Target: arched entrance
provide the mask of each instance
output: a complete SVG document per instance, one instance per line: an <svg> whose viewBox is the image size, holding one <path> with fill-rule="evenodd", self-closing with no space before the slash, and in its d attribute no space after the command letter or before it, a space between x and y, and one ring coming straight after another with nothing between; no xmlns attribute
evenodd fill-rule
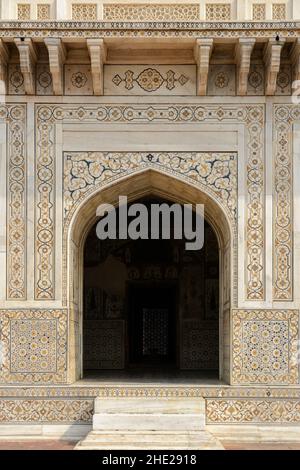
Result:
<svg viewBox="0 0 300 470"><path fill-rule="evenodd" d="M119 373L99 373L104 371L125 370L127 378L150 377L159 379L190 375L177 372L182 371L192 371L202 372L201 377L218 377L219 373L219 249L217 237L209 223L205 221L204 236L204 247L200 250L186 250L185 239L175 239L171 229L171 239L106 240L102 241L96 235L96 223L90 231L85 242L84 253L83 339L83 377L95 377L119 376ZM147 197L134 202L146 206L149 214L154 204L164 204L170 207L173 202ZM151 221L149 221L149 232L151 232Z"/></svg>
<svg viewBox="0 0 300 470"><path fill-rule="evenodd" d="M217 325L213 334L218 337L218 341L214 341L218 355L215 368L210 370L219 370L219 377L228 382L230 381L230 321L232 262L232 257L234 238L230 232L235 230L233 223L228 221L228 216L215 199L193 185L151 169L147 170L127 177L93 194L77 210L70 227L68 256L69 278L70 336L70 372L69 377L75 380L83 376L83 370L89 368L84 351L88 344L84 322L91 311L93 304L98 309L99 299L95 299L94 293L88 292L84 283L85 246L89 245L95 223L97 222L96 209L103 202L117 205L119 195L127 195L129 203L147 197L174 202L205 205L206 230L211 234L207 239L214 240L218 249L218 256L213 263L218 265L218 276L207 278L214 286L214 293L218 288L218 295L213 295L208 298L201 299L202 305L210 303L215 316L215 305L218 311ZM165 355L166 364L178 369L187 367L195 351L191 351L190 358L183 347L183 331L182 319L173 305L166 305L166 298L172 299L172 303L176 304L178 293L175 280L165 279L165 291L155 296L151 295L151 289L158 289L158 285L146 286L150 298L161 297L160 304L137 305L133 309L133 317L139 309L148 311L143 314L153 323L153 315L159 311L159 315L163 319L170 315L176 320L170 327L168 339L170 346ZM124 321L123 329L119 328L114 341L124 344L124 352L115 368L120 370L131 365L145 367L146 358L141 358L141 346L130 343L130 333L134 319L128 317L132 298L138 299L145 298L145 292L140 291L142 282L138 283L128 277L127 272L126 285L126 294L123 306L123 318L116 319L110 318L102 319L111 322L111 326L116 329L115 320ZM199 325L202 319L198 318L186 318L186 330L192 331L191 336L194 338L201 333ZM118 309L118 298L113 306L113 299L107 299L107 293L102 308L102 314L113 316ZM149 361L152 368L159 357L156 346L149 342L147 346L152 345L152 354ZM113 337L108 334L101 344L109 351L109 339ZM141 323L137 328L146 335L145 327ZM97 367L111 368L110 364L99 363ZM123 246L123 254L114 257L118 259L127 256ZM106 285L106 289L112 298L114 296ZM192 281L194 291L197 291L197 285ZM183 298L187 291L181 288ZM199 306L195 305L195 312L199 312ZM208 269L203 262L201 269ZM195 360L193 367L199 369ZM197 265L196 259L191 264ZM165 251L161 248L157 253ZM86 311L88 301L90 303Z"/></svg>

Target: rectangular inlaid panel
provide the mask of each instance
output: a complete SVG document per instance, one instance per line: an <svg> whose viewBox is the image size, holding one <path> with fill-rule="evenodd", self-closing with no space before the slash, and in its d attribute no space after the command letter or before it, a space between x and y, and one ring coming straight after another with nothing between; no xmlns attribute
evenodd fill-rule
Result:
<svg viewBox="0 0 300 470"><path fill-rule="evenodd" d="M50 310L0 310L0 337L2 344L2 365L0 373L0 382L9 383L66 383L67 365L67 310Z"/></svg>
<svg viewBox="0 0 300 470"><path fill-rule="evenodd" d="M297 360L299 311L295 310L232 310L232 382L236 384L294 384L298 383L298 367Z"/></svg>
<svg viewBox="0 0 300 470"><path fill-rule="evenodd" d="M216 322L196 320L184 320L182 323L181 366L180 364L181 369L208 370L217 370L219 361L219 338L218 325Z"/></svg>
<svg viewBox="0 0 300 470"><path fill-rule="evenodd" d="M87 424L92 421L92 417L94 405L94 399L89 398L81 399L0 399L0 423L49 423L47 424L56 423L76 423Z"/></svg>
<svg viewBox="0 0 300 470"><path fill-rule="evenodd" d="M104 68L104 95L176 95L187 96L196 94L196 67L192 65L187 65L183 66L177 65L157 65L153 66L143 65L106 65Z"/></svg>
<svg viewBox="0 0 300 470"><path fill-rule="evenodd" d="M126 4L112 4L103 4L103 19L109 21L195 21L199 20L200 10L199 5L195 4L136 4L132 3Z"/></svg>
<svg viewBox="0 0 300 470"><path fill-rule="evenodd" d="M84 361L83 366L84 369L123 369L125 360L124 341L124 320L88 320L84 322L84 335L83 342L84 346L83 357Z"/></svg>

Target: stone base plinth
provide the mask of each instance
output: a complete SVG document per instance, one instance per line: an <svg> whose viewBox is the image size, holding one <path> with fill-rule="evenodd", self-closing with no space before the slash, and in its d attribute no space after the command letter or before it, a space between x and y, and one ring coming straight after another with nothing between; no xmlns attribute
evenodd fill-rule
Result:
<svg viewBox="0 0 300 470"><path fill-rule="evenodd" d="M168 431L163 432L155 431L125 431L127 432L115 431L112 433L96 431L90 432L86 438L77 444L74 450L225 450L220 441L207 431L203 430L202 431L190 432L178 431L174 432Z"/></svg>
<svg viewBox="0 0 300 470"><path fill-rule="evenodd" d="M76 446L76 450L109 449L139 449L143 450L158 449L223 449L222 444L205 429L205 400L201 398L194 399L142 398L96 398L93 419L93 431L89 433L87 437Z"/></svg>

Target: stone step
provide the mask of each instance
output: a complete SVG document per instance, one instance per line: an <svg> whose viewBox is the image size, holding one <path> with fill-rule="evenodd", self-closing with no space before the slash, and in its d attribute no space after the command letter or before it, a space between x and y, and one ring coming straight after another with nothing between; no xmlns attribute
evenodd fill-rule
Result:
<svg viewBox="0 0 300 470"><path fill-rule="evenodd" d="M88 434L86 438L75 447L79 450L95 450L99 449L108 450L132 450L136 449L145 450L154 450L223 449L222 443L205 429L205 400L201 398L183 398L138 398L118 397L114 398L95 398L93 421L93 431Z"/></svg>
<svg viewBox="0 0 300 470"><path fill-rule="evenodd" d="M90 432L87 437L76 445L75 450L225 450L220 441L207 431L203 430L196 432L176 432L172 431L164 432L151 431L145 432L126 431L126 432L115 431L112 433L96 431Z"/></svg>
<svg viewBox="0 0 300 470"><path fill-rule="evenodd" d="M93 416L93 430L100 431L122 431L130 430L153 431L165 431L169 430L184 431L199 431L204 429L204 422L200 415L194 414L163 414L165 413L144 414L140 413L136 414L131 413L113 414L98 413Z"/></svg>
<svg viewBox="0 0 300 470"><path fill-rule="evenodd" d="M122 398L113 399L109 398L96 398L95 403L95 409L93 417L93 430L96 431L164 431L199 431L205 429L205 403L204 399L175 399L159 398L155 399L149 398Z"/></svg>
<svg viewBox="0 0 300 470"><path fill-rule="evenodd" d="M205 413L205 400L202 398L195 399L195 398L188 399L184 398L180 398L176 399L172 398L129 398L125 397L115 398L101 398L97 397L95 400L94 409L94 413L110 413L127 414L131 413L138 414L138 413L145 414L161 413L168 414L168 413L175 414L191 414L196 413L200 414Z"/></svg>

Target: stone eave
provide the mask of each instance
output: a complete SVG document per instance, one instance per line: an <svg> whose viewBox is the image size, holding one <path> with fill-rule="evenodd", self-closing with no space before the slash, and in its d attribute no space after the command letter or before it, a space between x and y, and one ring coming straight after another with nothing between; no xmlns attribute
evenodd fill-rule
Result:
<svg viewBox="0 0 300 470"><path fill-rule="evenodd" d="M254 37L263 38L278 35L287 38L294 38L300 36L300 22L291 21L277 22L194 22L116 22L95 21L89 22L65 21L52 21L48 22L32 21L21 22L19 21L2 21L0 24L0 37L7 39L22 36L35 38L54 37L68 37L72 38L99 37L178 37L214 37L218 38L229 37Z"/></svg>

